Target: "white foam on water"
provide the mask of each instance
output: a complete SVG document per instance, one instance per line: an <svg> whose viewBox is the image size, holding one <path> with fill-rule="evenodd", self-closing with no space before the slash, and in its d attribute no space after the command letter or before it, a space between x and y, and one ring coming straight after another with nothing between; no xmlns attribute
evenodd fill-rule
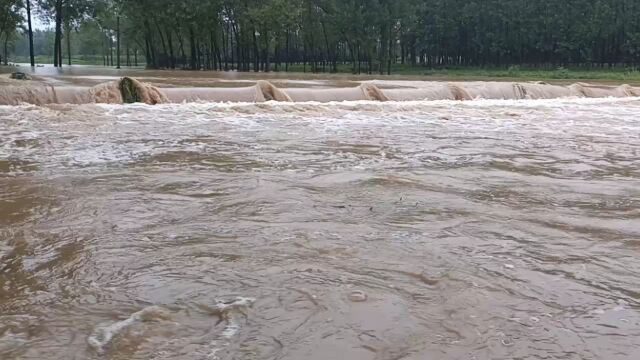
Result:
<svg viewBox="0 0 640 360"><path fill-rule="evenodd" d="M232 302L225 302L219 301L215 306L220 312L228 314L225 319L227 323L225 328L222 333L222 336L229 339L235 336L240 330L240 326L235 319L234 315L234 311L251 306L255 302L255 298L242 297L238 297Z"/></svg>
<svg viewBox="0 0 640 360"><path fill-rule="evenodd" d="M226 323L225 327L221 333L223 339L221 344L218 340L213 340L207 345L208 349L206 359L213 360L220 360L218 353L224 350L224 348L230 345L229 340L236 336L242 328L235 317L237 312L239 312L243 309L251 306L257 299L246 297L237 297L232 301L227 301L217 300L217 303L213 307L213 309L219 312Z"/></svg>
<svg viewBox="0 0 640 360"><path fill-rule="evenodd" d="M255 298L243 297L238 297L232 302L228 302L218 301L215 308L221 311L226 311L230 309L233 309L251 306L256 300Z"/></svg>
<svg viewBox="0 0 640 360"><path fill-rule="evenodd" d="M540 108L562 108L566 106L636 104L640 101L640 97L608 98L583 98L569 97L567 98L545 99L497 100L478 99L466 101L448 100L389 101L383 102L366 100L348 101L318 102L311 101L305 102L287 102L269 101L260 103L248 102L208 102L202 101L186 103L170 103L154 105L140 104L91 104L73 105L74 108L82 109L92 107L104 110L108 114L117 114L118 119L128 117L128 112L122 112L123 109L150 111L157 113L194 111L207 112L229 112L239 114L272 113L297 113L347 111L382 112L428 111L434 108L452 107L457 108L509 107ZM33 105L0 105L0 110L11 114L16 111L33 109ZM47 109L46 105L40 108ZM182 121L186 119L175 119Z"/></svg>
<svg viewBox="0 0 640 360"><path fill-rule="evenodd" d="M314 137L343 136L345 132L364 131L374 135L379 132L394 136L403 136L412 143L411 153L434 151L428 146L416 142L410 129L422 128L427 135L439 128L486 133L490 137L508 133L516 133L524 128L553 137L561 128L587 136L608 136L610 130L632 134L640 129L636 114L640 109L640 98L565 98L541 100L404 101L400 102L354 101L325 103L313 102L298 103L284 102L246 103L198 103L145 105L94 104L55 106L0 106L0 134L9 141L0 142L0 155L16 163L35 164L31 169L118 167L138 162L145 166L156 166L145 161L157 155L179 151L207 156L213 153L226 152L239 157L244 156L280 168L281 156L273 142L307 136L314 142ZM325 156L340 156L335 169L349 168L368 169L386 162L387 149L382 148L378 157L346 153L324 152ZM398 161L415 162L415 156L404 156L396 151L393 155ZM208 166L195 158L188 166ZM537 138L526 138L525 141L542 141ZM313 170L313 166L307 166L304 171Z"/></svg>
<svg viewBox="0 0 640 360"><path fill-rule="evenodd" d="M0 353L7 353L13 350L26 345L28 342L28 335L23 333L24 334L16 334L9 330L4 333L5 334L0 335Z"/></svg>
<svg viewBox="0 0 640 360"><path fill-rule="evenodd" d="M162 307L156 306L150 306L132 314L127 319L113 323L109 325L99 327L95 329L91 336L88 337L87 341L89 345L99 353L103 353L106 347L112 340L116 336L124 330L137 322L140 322L155 318L162 318L165 311Z"/></svg>
<svg viewBox="0 0 640 360"><path fill-rule="evenodd" d="M238 324L234 321L233 317L231 317L228 322L227 326L225 328L222 333L222 336L226 338L231 338L233 337L239 332L240 328L239 324Z"/></svg>
<svg viewBox="0 0 640 360"><path fill-rule="evenodd" d="M585 98L567 97L569 98L545 99L531 99L511 100L479 99L467 101L447 100L392 101L383 102L366 100L321 102L312 101L300 102L287 102L269 101L261 103L235 102L225 102L217 103L198 101L200 102L150 105L142 105L137 104L124 106L135 106L142 109L146 108L158 111L177 111L231 112L243 114L266 113L299 113L345 111L386 112L428 111L434 108L450 107L461 108L512 107L537 108L562 108L568 106L633 104L640 102L640 97L610 98ZM123 107L123 105L99 104L98 106L107 109Z"/></svg>
<svg viewBox="0 0 640 360"><path fill-rule="evenodd" d="M207 359L214 360L218 360L219 358L217 355L218 352L222 350L222 348L217 347L217 344L214 340L212 343L211 341L210 347L212 348L208 354L207 355Z"/></svg>

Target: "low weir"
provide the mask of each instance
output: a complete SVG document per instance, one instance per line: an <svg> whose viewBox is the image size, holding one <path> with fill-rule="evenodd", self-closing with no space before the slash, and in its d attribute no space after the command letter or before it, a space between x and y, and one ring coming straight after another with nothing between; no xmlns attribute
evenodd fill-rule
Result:
<svg viewBox="0 0 640 360"><path fill-rule="evenodd" d="M38 85L9 85L0 88L0 105L17 105L25 103L39 105L59 103L64 104L103 103L109 104L142 103L151 104L193 102L262 102L269 101L292 102L381 101L461 100L490 99L518 100L523 99L547 99L573 97L590 98L623 97L640 96L640 88L627 85L612 86L577 83L567 86L549 84L541 82L420 82L417 87L389 88L381 88L374 82L365 82L356 87L342 88L278 88L268 81L260 80L254 86L232 88L218 87L161 88L127 77L90 87Z"/></svg>

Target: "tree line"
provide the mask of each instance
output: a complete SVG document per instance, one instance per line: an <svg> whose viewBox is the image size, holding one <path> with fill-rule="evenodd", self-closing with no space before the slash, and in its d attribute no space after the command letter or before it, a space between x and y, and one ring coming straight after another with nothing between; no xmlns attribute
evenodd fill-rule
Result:
<svg viewBox="0 0 640 360"><path fill-rule="evenodd" d="M73 36L80 37L102 56L104 64L117 66L142 61L150 68L173 68L251 71L298 70L317 72L335 72L345 67L356 73L389 73L395 64L431 67L466 66L480 67L517 65L547 67L567 66L596 67L637 66L640 62L640 0L288 0L0 0L0 40L4 41L5 51L13 36L30 37L29 20L33 15L52 27L54 65L62 66L64 56L70 61ZM68 53L63 55L63 43Z"/></svg>

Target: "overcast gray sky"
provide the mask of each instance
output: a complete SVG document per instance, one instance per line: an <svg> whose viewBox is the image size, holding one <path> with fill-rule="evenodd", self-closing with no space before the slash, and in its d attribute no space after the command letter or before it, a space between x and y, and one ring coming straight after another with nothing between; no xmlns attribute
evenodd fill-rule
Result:
<svg viewBox="0 0 640 360"><path fill-rule="evenodd" d="M32 19L32 26L34 30L40 29L38 30L40 30L48 28L50 26L44 23L39 19L36 17Z"/></svg>
<svg viewBox="0 0 640 360"><path fill-rule="evenodd" d="M32 26L34 30L38 29L40 30L50 28L54 27L53 26L52 24L48 24L42 21L36 13L35 13L32 8ZM24 10L23 13L24 18L26 19L26 10ZM26 22L25 20L25 24L26 26Z"/></svg>

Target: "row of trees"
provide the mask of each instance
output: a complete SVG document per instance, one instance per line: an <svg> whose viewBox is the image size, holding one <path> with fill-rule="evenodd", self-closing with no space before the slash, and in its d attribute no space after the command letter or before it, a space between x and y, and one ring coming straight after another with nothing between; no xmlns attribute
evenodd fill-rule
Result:
<svg viewBox="0 0 640 360"><path fill-rule="evenodd" d="M18 26L22 23L23 19L20 13L22 3L18 0L0 0L0 40L3 45L3 55L5 56L0 55L0 63L2 60L6 66L8 59L8 48L11 37L15 32Z"/></svg>
<svg viewBox="0 0 640 360"><path fill-rule="evenodd" d="M26 34L29 43L31 64L34 67L33 20L33 9L35 4L39 15L43 20L48 22L50 18L54 18L55 26L54 61L57 66L62 64L62 29L63 23L69 34L72 27L77 24L88 19L88 15L95 2L88 0L0 0L0 40L4 35L4 62L7 63L8 57L8 49L9 41L21 32Z"/></svg>
<svg viewBox="0 0 640 360"><path fill-rule="evenodd" d="M255 71L288 70L292 65L313 71L337 71L340 65L348 65L353 72L389 72L395 63L433 67L448 66L502 66L515 64L534 66L635 66L640 63L640 0L295 0L0 0L0 35L5 34L5 45L11 31L21 27L25 33L26 6L32 1L37 8L36 15L54 25L54 65L62 65L62 42L66 38L67 58L71 58L71 35L80 31L97 31L96 41L107 64L114 56L119 66L121 49L130 64L129 54L143 54L148 67Z"/></svg>

